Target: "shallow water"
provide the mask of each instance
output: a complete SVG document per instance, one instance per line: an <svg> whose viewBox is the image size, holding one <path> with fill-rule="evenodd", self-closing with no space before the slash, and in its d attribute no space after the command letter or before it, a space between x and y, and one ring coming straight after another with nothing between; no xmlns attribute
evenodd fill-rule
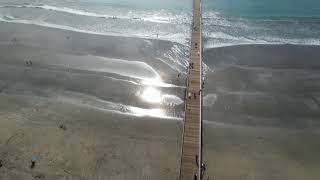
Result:
<svg viewBox="0 0 320 180"><path fill-rule="evenodd" d="M187 44L189 40L191 17L191 1L188 0L178 1L176 6L168 2L161 2L162 7L155 3L150 3L135 1L130 3L121 1L79 1L53 1L41 0L39 1L3 1L0 5L0 20L2 21L19 23L34 24L42 26L79 31L90 33L131 37L139 37L155 39L162 39Z"/></svg>
<svg viewBox="0 0 320 180"><path fill-rule="evenodd" d="M320 38L320 18L319 3L317 0L297 1L288 0L270 1L263 1L233 0L219 1L221 0L211 1L208 0L203 2L203 18L204 27L203 29L205 48L219 47L244 44L286 44L309 45L320 45L319 36Z"/></svg>

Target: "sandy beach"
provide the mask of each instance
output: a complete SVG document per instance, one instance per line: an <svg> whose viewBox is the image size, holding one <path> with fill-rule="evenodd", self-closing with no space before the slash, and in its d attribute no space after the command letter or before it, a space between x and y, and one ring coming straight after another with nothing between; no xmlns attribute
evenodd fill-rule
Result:
<svg viewBox="0 0 320 180"><path fill-rule="evenodd" d="M184 109L183 97L184 93L186 53L175 50L188 48L168 41L96 35L55 29L36 26L10 23L0 23L0 168L0 179L13 180L46 179L50 180L85 179L91 180L152 179L175 179L178 175L181 148L182 120ZM148 99L150 94L160 96L156 99ZM181 72L180 78L176 77Z"/></svg>
<svg viewBox="0 0 320 180"><path fill-rule="evenodd" d="M0 122L0 142L1 146L0 153L1 167L0 179L26 180L31 179L57 179L61 180L74 179L159 179L174 179L178 173L180 148L181 122L168 119L160 119L148 117L134 117L65 103L57 102L43 98L22 97L1 95ZM35 168L30 168L33 156L37 158Z"/></svg>
<svg viewBox="0 0 320 180"><path fill-rule="evenodd" d="M318 140L320 136L320 126L319 122L320 114L319 94L320 86L319 52L320 48L315 46L275 45L241 45L221 48L210 49L206 51L204 60L211 70L207 74L204 95L204 160L207 164L208 168L207 174L213 179L229 180L238 179L280 180L285 179L297 180L304 179L312 180L320 177L319 171L320 163L319 155L320 145Z"/></svg>
<svg viewBox="0 0 320 180"><path fill-rule="evenodd" d="M203 55L204 84L201 114L203 128L202 141L202 157L195 148L185 144L190 151L183 151L191 165L186 168L189 175L196 179L200 176L191 167L205 169L203 180L320 180L320 27L318 2L285 2L234 0L213 0L202 1L201 11L192 10L193 1L137 1L65 0L61 1L43 0L3 0L0 5L0 180L178 180L181 162L183 123L185 116L186 82L190 58L196 55ZM197 29L201 29L203 53L190 54L190 47L197 46L201 42L193 43L191 37ZM201 28L195 27L192 18L193 13L201 12ZM191 124L188 128L195 134L199 135ZM206 167L200 166L201 158ZM198 139L190 136L190 141Z"/></svg>

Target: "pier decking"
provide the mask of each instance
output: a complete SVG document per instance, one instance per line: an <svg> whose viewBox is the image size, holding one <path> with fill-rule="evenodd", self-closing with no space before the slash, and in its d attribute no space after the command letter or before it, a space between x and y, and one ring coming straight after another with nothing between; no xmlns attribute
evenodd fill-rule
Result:
<svg viewBox="0 0 320 180"><path fill-rule="evenodd" d="M180 180L201 180L202 149L202 117L201 111L202 107L202 57L202 50L201 27L201 0L194 0L193 20L192 35L191 57L190 61L189 72L187 83L185 119L184 120L183 140L181 160L180 173Z"/></svg>

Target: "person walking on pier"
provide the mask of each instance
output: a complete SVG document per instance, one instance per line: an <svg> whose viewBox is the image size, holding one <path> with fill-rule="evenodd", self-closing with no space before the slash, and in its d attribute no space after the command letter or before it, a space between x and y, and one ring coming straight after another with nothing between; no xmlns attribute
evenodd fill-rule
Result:
<svg viewBox="0 0 320 180"><path fill-rule="evenodd" d="M198 176L196 172L194 175L194 180L198 180Z"/></svg>
<svg viewBox="0 0 320 180"><path fill-rule="evenodd" d="M189 69L193 69L194 67L194 63L193 62L189 64Z"/></svg>
<svg viewBox="0 0 320 180"><path fill-rule="evenodd" d="M191 92L188 92L188 98L191 99Z"/></svg>

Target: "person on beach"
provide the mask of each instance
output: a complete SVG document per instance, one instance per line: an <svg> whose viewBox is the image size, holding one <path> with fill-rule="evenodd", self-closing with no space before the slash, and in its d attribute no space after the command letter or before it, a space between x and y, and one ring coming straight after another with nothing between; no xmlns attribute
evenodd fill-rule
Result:
<svg viewBox="0 0 320 180"><path fill-rule="evenodd" d="M201 169L202 177L203 177L206 170L206 166L203 162L201 165Z"/></svg>
<svg viewBox="0 0 320 180"><path fill-rule="evenodd" d="M32 64L33 64L31 60L27 60L26 63L27 66L32 66Z"/></svg>
<svg viewBox="0 0 320 180"><path fill-rule="evenodd" d="M67 127L63 124L62 123L59 127L61 130L66 131L67 129Z"/></svg>
<svg viewBox="0 0 320 180"><path fill-rule="evenodd" d="M31 162L30 168L32 169L36 167L35 166L36 161L32 159Z"/></svg>
<svg viewBox="0 0 320 180"><path fill-rule="evenodd" d="M199 156L197 154L195 158L197 167L199 167Z"/></svg>

